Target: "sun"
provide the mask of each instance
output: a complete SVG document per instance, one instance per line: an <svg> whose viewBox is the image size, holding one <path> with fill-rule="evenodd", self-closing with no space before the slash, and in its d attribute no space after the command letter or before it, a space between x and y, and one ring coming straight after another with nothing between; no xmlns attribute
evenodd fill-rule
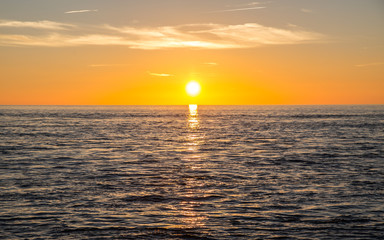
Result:
<svg viewBox="0 0 384 240"><path fill-rule="evenodd" d="M194 81L190 81L186 86L186 91L188 94L189 95L193 97L198 95L200 93L201 89L200 84L198 82Z"/></svg>

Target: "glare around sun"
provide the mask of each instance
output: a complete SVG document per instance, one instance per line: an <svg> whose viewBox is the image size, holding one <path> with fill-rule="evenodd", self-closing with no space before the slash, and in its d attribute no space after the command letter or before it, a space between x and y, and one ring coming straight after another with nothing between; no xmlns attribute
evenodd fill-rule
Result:
<svg viewBox="0 0 384 240"><path fill-rule="evenodd" d="M198 95L200 93L201 89L200 84L198 82L194 81L190 81L186 86L186 91L188 94L189 95L193 97Z"/></svg>

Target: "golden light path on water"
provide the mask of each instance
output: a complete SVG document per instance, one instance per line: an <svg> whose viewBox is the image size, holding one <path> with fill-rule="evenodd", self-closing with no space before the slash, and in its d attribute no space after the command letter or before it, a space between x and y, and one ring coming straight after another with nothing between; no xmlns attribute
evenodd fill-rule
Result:
<svg viewBox="0 0 384 240"><path fill-rule="evenodd" d="M188 168L188 177L185 178L184 194L185 200L181 201L177 207L180 216L177 220L177 224L175 227L186 229L193 229L205 227L205 221L207 217L203 215L199 209L201 207L202 203L197 200L200 198L206 196L207 192L203 190L204 183L197 178L198 174L197 172L203 167L204 163L202 157L199 153L199 146L204 139L204 136L199 129L199 124L198 106L195 104L189 104L189 112L187 120L187 125L186 148L187 153L185 158L182 159L186 162L185 168Z"/></svg>
<svg viewBox="0 0 384 240"><path fill-rule="evenodd" d="M197 153L198 147L199 143L200 144L203 139L202 134L199 130L199 123L198 106L195 104L190 104L189 106L188 127L188 133L187 140L188 150L191 154L192 153L189 157L191 160L196 159L198 160L202 157Z"/></svg>

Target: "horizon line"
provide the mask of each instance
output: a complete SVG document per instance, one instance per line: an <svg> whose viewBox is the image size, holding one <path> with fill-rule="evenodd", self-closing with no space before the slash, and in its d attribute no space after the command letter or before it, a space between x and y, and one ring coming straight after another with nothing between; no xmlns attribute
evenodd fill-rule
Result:
<svg viewBox="0 0 384 240"><path fill-rule="evenodd" d="M192 103L188 104L0 104L0 106L187 106L193 104L193 105L204 106L340 106L365 105L384 105L384 103L354 103L350 104L346 103L336 104L201 104Z"/></svg>

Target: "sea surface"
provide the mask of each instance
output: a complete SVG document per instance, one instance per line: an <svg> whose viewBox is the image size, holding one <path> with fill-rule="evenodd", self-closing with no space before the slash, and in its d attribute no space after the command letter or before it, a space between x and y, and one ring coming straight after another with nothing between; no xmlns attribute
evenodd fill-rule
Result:
<svg viewBox="0 0 384 240"><path fill-rule="evenodd" d="M0 239L384 239L384 105L343 106L199 106L195 109L187 106L0 106Z"/></svg>

